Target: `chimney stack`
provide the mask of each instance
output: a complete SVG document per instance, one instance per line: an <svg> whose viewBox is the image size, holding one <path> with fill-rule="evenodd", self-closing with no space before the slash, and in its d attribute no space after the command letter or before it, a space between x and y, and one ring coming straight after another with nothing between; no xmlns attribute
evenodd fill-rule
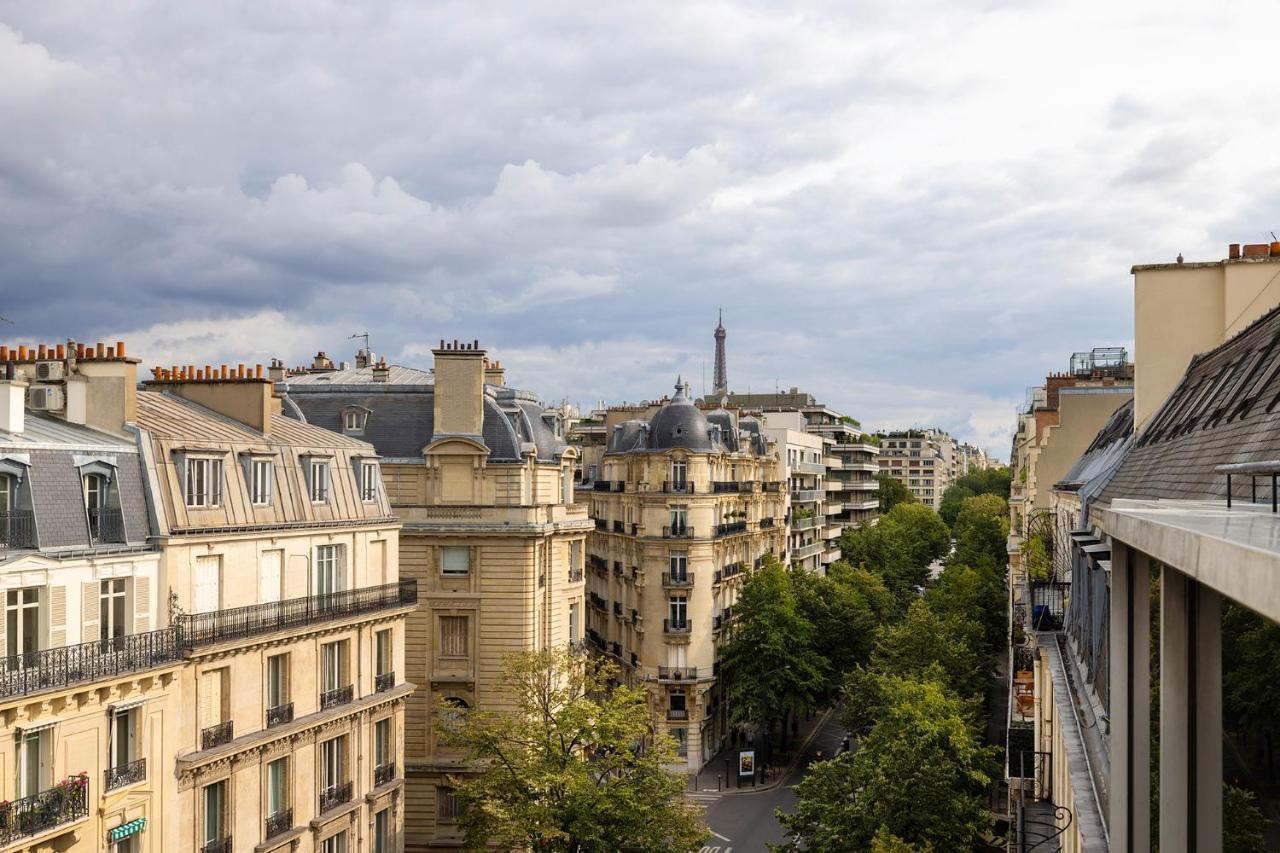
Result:
<svg viewBox="0 0 1280 853"><path fill-rule="evenodd" d="M384 358L373 367L372 372L372 382L385 383L389 380L389 368Z"/></svg>
<svg viewBox="0 0 1280 853"><path fill-rule="evenodd" d="M274 379L265 375L262 364L257 364L248 369L244 363L237 363L234 367L223 365L217 367L209 366L197 371L193 366L168 368L156 367L152 370L153 378L145 383L147 390L166 392L207 408L265 434L270 432L272 417L282 411L282 402L274 393ZM282 364L277 361L272 367L272 371L283 370Z"/></svg>
<svg viewBox="0 0 1280 853"><path fill-rule="evenodd" d="M20 434L24 431L25 417L25 397L28 384L17 376L13 361L6 361L3 366L4 371L0 380L0 429L11 434Z"/></svg>
<svg viewBox="0 0 1280 853"><path fill-rule="evenodd" d="M505 385L505 373L504 369L498 361L491 362L485 359L485 365L484 380L486 384L501 386Z"/></svg>
<svg viewBox="0 0 1280 853"><path fill-rule="evenodd" d="M435 387L434 392L434 426L436 435L454 435L481 436L483 429L484 387L485 375L485 353L476 340L469 344L454 340L451 345L442 339L439 348L433 350Z"/></svg>

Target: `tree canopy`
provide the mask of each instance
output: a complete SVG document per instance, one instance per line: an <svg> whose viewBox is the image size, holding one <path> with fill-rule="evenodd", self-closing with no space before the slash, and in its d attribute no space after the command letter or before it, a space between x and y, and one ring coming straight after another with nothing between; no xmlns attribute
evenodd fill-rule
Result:
<svg viewBox="0 0 1280 853"><path fill-rule="evenodd" d="M482 770L476 775L452 780L461 809L459 820L468 849L483 850L495 843L503 848L576 853L595 851L630 851L636 853L697 849L709 835L698 821L699 809L684 798L685 779L664 769L676 757L669 737L652 735L644 689L610 685L617 669L608 663L586 661L565 650L513 653L504 659L500 684L510 702L510 711L485 711L441 705L443 743L466 749Z"/></svg>
<svg viewBox="0 0 1280 853"><path fill-rule="evenodd" d="M879 510L881 514L887 513L897 505L905 503L916 503L917 499L902 482L886 474L880 474L875 477L878 484L877 492L879 500Z"/></svg>
<svg viewBox="0 0 1280 853"><path fill-rule="evenodd" d="M954 525L964 499L985 494L996 495L1007 501L1010 494L1010 474L1007 468L1002 468L986 469L972 471L954 480L943 493L939 507L940 514L949 527Z"/></svg>
<svg viewBox="0 0 1280 853"><path fill-rule="evenodd" d="M859 528L847 528L839 539L843 558L851 565L865 569L880 577L902 611L917 589L923 587L928 579L928 566L946 554L950 546L950 536L945 524L931 508L920 504L898 504L876 524Z"/></svg>
<svg viewBox="0 0 1280 853"><path fill-rule="evenodd" d="M823 685L817 697L818 704L825 705L837 700L844 674L869 660L876 630L894 608L893 601L882 580L864 569L851 567L841 560L829 565L826 577L801 569L791 569L790 578L800 615L811 625L814 650L824 665Z"/></svg>

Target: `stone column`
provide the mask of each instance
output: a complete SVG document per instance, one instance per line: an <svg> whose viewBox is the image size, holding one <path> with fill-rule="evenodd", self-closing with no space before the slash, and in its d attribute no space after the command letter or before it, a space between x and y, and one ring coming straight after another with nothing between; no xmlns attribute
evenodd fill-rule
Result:
<svg viewBox="0 0 1280 853"><path fill-rule="evenodd" d="M1110 614L1110 738L1111 786L1109 795L1111 844L1114 849L1142 853L1150 852L1150 758L1151 742L1150 719L1150 599L1149 561L1147 556L1113 539Z"/></svg>
<svg viewBox="0 0 1280 853"><path fill-rule="evenodd" d="M1165 566L1161 581L1160 829L1160 853L1222 853L1222 790L1221 597L1174 569Z"/></svg>

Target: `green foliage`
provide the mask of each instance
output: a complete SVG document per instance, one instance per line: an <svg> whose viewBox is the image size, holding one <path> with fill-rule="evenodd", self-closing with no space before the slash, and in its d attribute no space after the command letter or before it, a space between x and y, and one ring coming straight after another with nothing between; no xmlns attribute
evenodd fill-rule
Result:
<svg viewBox="0 0 1280 853"><path fill-rule="evenodd" d="M920 678L937 675L929 670L935 665L940 669L947 688L961 697L972 698L984 694L990 682L991 670L988 658L981 653L985 643L984 627L971 618L956 611L935 612L926 600L916 599L900 622L882 627L877 634L870 665L878 672Z"/></svg>
<svg viewBox="0 0 1280 853"><path fill-rule="evenodd" d="M1266 818L1256 803L1253 793L1245 789L1224 782L1223 799L1223 849L1235 853L1264 853L1268 848L1265 834L1266 828Z"/></svg>
<svg viewBox="0 0 1280 853"><path fill-rule="evenodd" d="M933 844L914 845L906 842L889 832L887 828L882 826L872 840L871 853L931 853L934 849Z"/></svg>
<svg viewBox="0 0 1280 853"><path fill-rule="evenodd" d="M939 507L939 513L943 520L949 527L953 527L964 500L971 497L975 497L977 493L970 489L957 483L953 483L943 493Z"/></svg>
<svg viewBox="0 0 1280 853"><path fill-rule="evenodd" d="M902 611L918 589L927 582L929 565L946 554L950 543L946 526L933 510L921 504L898 504L875 525L854 529L846 529L840 540L843 559L852 565L864 568L880 577Z"/></svg>
<svg viewBox="0 0 1280 853"><path fill-rule="evenodd" d="M1229 604L1223 610L1223 647L1231 653L1224 656L1223 690L1225 711L1238 724L1275 732L1280 726L1280 653L1280 626L1243 607Z"/></svg>
<svg viewBox="0 0 1280 853"><path fill-rule="evenodd" d="M997 468L973 471L957 479L944 491L940 503L939 512L949 527L954 527L964 501L969 498L988 494L997 496L1007 501L1010 494L1010 475L1007 468Z"/></svg>
<svg viewBox="0 0 1280 853"><path fill-rule="evenodd" d="M1050 556L1043 540L1037 536L1032 536L1024 541L1022 545L1022 561L1030 580L1045 581L1049 579L1051 567Z"/></svg>
<svg viewBox="0 0 1280 853"><path fill-rule="evenodd" d="M510 711L484 711L440 705L445 744L465 748L482 770L478 775L452 779L462 811L459 819L468 849L483 850L493 844L505 849L529 849L562 853L610 850L641 852L697 849L709 835L698 821L699 810L684 798L684 779L664 769L675 758L673 744L664 736L653 739L644 689L609 685L617 670L611 665L584 661L563 650L510 654L504 659L501 682L510 702Z"/></svg>
<svg viewBox="0 0 1280 853"><path fill-rule="evenodd" d="M983 657L994 658L1005 645L1008 626L1008 599L1002 576L992 571L977 569L953 562L944 569L933 587L928 590L926 599L932 611L944 617L974 621L981 624L983 641L978 651Z"/></svg>
<svg viewBox="0 0 1280 853"><path fill-rule="evenodd" d="M820 705L828 705L837 698L844 674L869 661L874 636L878 626L893 609L893 601L882 581L866 570L853 568L840 560L830 565L826 577L801 569L792 569L789 577L801 616L811 625L814 651L824 664L823 686L815 700Z"/></svg>
<svg viewBox="0 0 1280 853"><path fill-rule="evenodd" d="M994 494L986 494L964 499L952 530L955 540L955 549L949 561L995 571L1003 575L1007 560L1007 542L1009 533L1008 506L1005 500Z"/></svg>
<svg viewBox="0 0 1280 853"><path fill-rule="evenodd" d="M879 509L882 514L888 512L896 506L903 503L917 503L916 498L905 485L898 480L886 474L880 474L875 477L878 484Z"/></svg>
<svg viewBox="0 0 1280 853"><path fill-rule="evenodd" d="M978 835L989 829L994 819L981 800L995 767L995 749L980 745L969 720L972 707L934 680L920 681L896 675L877 675L881 711L872 729L861 739L859 750L816 765L796 788L798 799L795 813L778 815L790 839L775 850L821 853L871 849L878 835L884 850L918 849L967 850Z"/></svg>
<svg viewBox="0 0 1280 853"><path fill-rule="evenodd" d="M771 553L759 569L748 577L734 606L737 616L728 630L728 638L721 652L721 673L733 722L752 722L768 725L783 719L788 710L814 707L825 691L828 678L827 664L815 650L813 626L801 612L787 571Z"/></svg>

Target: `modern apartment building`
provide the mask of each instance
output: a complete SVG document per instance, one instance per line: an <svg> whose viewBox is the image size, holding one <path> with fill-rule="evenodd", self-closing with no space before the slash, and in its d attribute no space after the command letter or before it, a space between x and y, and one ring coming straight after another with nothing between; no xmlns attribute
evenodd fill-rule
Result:
<svg viewBox="0 0 1280 853"><path fill-rule="evenodd" d="M826 449L833 441L805 431L806 421L799 412L774 412L761 415L764 435L774 445L777 458L775 479L784 483L787 495L785 562L811 571L820 572L840 555L838 540L842 529L835 517L843 507L834 481L828 478L830 470L838 465ZM828 511L834 513L829 522Z"/></svg>
<svg viewBox="0 0 1280 853"><path fill-rule="evenodd" d="M923 504L937 510L946 489L957 476L957 442L946 432L934 429L912 430L878 433L880 449L879 473L899 481Z"/></svg>
<svg viewBox="0 0 1280 853"><path fill-rule="evenodd" d="M668 731L678 744L681 769L698 770L724 744L728 729L728 711L717 676L717 647L731 618L742 582L767 553L784 553L786 493L777 476L778 459L758 420L727 409L702 410L689 398L687 385L678 381L673 397L647 405L609 409L605 422L608 441L588 498L595 527L589 540L587 637L590 646L622 663L625 677L648 685L655 725Z"/></svg>
<svg viewBox="0 0 1280 853"><path fill-rule="evenodd" d="M984 449L968 443L959 443L956 450L956 477L958 478L972 472L989 469L996 466L992 459L991 461Z"/></svg>
<svg viewBox="0 0 1280 853"><path fill-rule="evenodd" d="M492 709L507 707L498 680L504 653L581 643L587 628L584 570L589 521L586 506L574 504L574 471L578 450L566 442L562 414L543 406L533 394L507 386L502 365L489 362L478 343L440 342L431 371L376 362L361 352L353 367L335 370L330 363L288 375L274 367L289 413L302 421L371 445L379 455L390 508L402 522L399 570L420 591L421 607L409 617L405 672L417 688L408 705L404 745L407 792L405 849L413 851L457 849L462 842L450 778L465 776L471 769L463 754L439 744L438 702Z"/></svg>

